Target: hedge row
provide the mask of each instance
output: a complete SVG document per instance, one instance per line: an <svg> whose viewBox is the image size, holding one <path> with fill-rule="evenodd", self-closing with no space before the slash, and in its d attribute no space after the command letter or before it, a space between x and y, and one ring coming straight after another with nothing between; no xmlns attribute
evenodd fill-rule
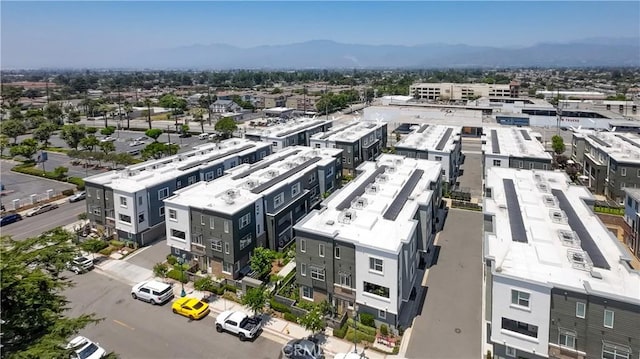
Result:
<svg viewBox="0 0 640 359"><path fill-rule="evenodd" d="M278 302L272 298L270 301L270 307L274 310L283 313L291 313L291 311L289 307L285 305Z"/></svg>
<svg viewBox="0 0 640 359"><path fill-rule="evenodd" d="M349 327L348 328L347 332L344 338L346 341L353 342L354 338L354 334L357 341L358 342L365 341L370 343L374 343L375 341L375 334L373 335L368 334L360 331L359 330L354 332L353 328Z"/></svg>
<svg viewBox="0 0 640 359"><path fill-rule="evenodd" d="M366 325L360 322L357 322L357 326L358 330L370 335L376 335L376 328L369 326ZM353 318L348 318L346 324L344 324L348 327L349 327L353 328L354 322Z"/></svg>
<svg viewBox="0 0 640 359"><path fill-rule="evenodd" d="M343 325L341 328L335 329L333 331L334 336L335 336L342 339L343 338L345 337L348 327L347 325Z"/></svg>
<svg viewBox="0 0 640 359"><path fill-rule="evenodd" d="M375 328L375 319L373 315L369 313L360 313L359 316L359 322L365 325L366 326Z"/></svg>
<svg viewBox="0 0 640 359"><path fill-rule="evenodd" d="M298 317L296 315L289 312L285 312L284 315L284 319L291 322L296 323L297 323Z"/></svg>
<svg viewBox="0 0 640 359"><path fill-rule="evenodd" d="M187 283L188 281L187 275L184 273L180 271L175 269L171 269L167 274L167 277L181 282L183 283Z"/></svg>
<svg viewBox="0 0 640 359"><path fill-rule="evenodd" d="M34 164L30 163L13 166L12 171L36 176L59 181L65 181L70 183L75 184L78 190L84 190L85 186L83 179L76 177L72 177L62 178L53 172L42 171L41 169L36 168Z"/></svg>

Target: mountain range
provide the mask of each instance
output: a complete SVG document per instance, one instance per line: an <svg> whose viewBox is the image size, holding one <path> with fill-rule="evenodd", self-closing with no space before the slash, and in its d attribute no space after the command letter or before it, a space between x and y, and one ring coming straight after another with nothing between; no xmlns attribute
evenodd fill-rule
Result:
<svg viewBox="0 0 640 359"><path fill-rule="evenodd" d="M501 47L475 46L460 44L426 44L413 46L348 44L327 40L317 40L283 45L261 46L242 48L226 44L196 45L147 51L136 54L129 59L124 58L122 63L113 65L127 67L217 69L274 69L345 68L456 68L483 67L583 67L606 66L640 66L640 38L592 38L579 41L563 43L542 43L527 47L514 48Z"/></svg>

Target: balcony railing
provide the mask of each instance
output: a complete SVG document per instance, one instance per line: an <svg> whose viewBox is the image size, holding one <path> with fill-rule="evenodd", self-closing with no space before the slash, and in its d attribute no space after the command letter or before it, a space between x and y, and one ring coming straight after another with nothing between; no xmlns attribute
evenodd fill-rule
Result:
<svg viewBox="0 0 640 359"><path fill-rule="evenodd" d="M206 249L205 245L198 243L191 243L191 252L196 255L206 255Z"/></svg>

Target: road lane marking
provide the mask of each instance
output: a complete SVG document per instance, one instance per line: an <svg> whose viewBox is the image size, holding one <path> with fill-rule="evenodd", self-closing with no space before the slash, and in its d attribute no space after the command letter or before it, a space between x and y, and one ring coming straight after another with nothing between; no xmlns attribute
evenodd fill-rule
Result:
<svg viewBox="0 0 640 359"><path fill-rule="evenodd" d="M119 325L129 329L131 330L135 330L136 329L132 327L127 324L120 321L114 319L113 322L114 322Z"/></svg>

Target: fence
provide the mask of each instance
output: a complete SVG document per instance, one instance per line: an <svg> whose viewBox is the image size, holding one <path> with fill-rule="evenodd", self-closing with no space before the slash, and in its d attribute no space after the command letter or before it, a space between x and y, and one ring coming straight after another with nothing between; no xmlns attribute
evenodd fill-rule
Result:
<svg viewBox="0 0 640 359"><path fill-rule="evenodd" d="M611 214L614 215L623 216L625 211L624 207L620 206L616 203L613 203L609 201L595 201L594 206L594 212L599 213Z"/></svg>
<svg viewBox="0 0 640 359"><path fill-rule="evenodd" d="M62 198L63 196L61 191L47 190L46 193L33 194L26 198L22 198L14 199L7 201L3 200L2 205L5 211L11 211L26 210L36 206L56 200Z"/></svg>
<svg viewBox="0 0 640 359"><path fill-rule="evenodd" d="M481 211L482 209L481 205L474 203L466 201L454 200L452 200L451 203L452 208L458 208L477 211Z"/></svg>

